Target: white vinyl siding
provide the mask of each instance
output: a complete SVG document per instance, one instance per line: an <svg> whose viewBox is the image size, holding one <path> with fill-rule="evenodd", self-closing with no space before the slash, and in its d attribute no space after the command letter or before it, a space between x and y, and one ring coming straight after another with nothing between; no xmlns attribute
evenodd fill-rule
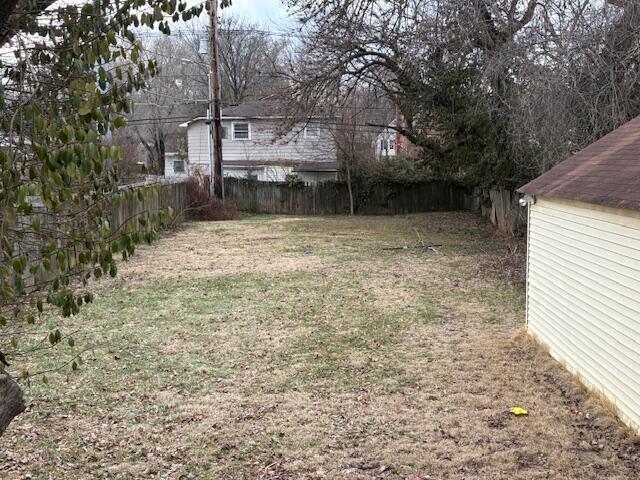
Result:
<svg viewBox="0 0 640 480"><path fill-rule="evenodd" d="M261 180L264 176L265 167L252 168L224 167L224 176L227 177Z"/></svg>
<svg viewBox="0 0 640 480"><path fill-rule="evenodd" d="M196 168L205 174L209 174L210 161L209 146L210 139L209 132L209 126L203 121L197 121L192 123L188 126L187 133L188 162L190 173Z"/></svg>
<svg viewBox="0 0 640 480"><path fill-rule="evenodd" d="M530 207L528 269L527 314L528 330L548 346L551 354L583 379L585 383L601 392L616 405L624 421L635 429L640 430L640 215L636 212L598 207L585 203L540 198Z"/></svg>
<svg viewBox="0 0 640 480"><path fill-rule="evenodd" d="M278 125L278 120L254 119L250 121L250 140L235 141L230 138L223 138L223 160L264 166L266 162L276 163L281 162L303 163L308 162L337 162L337 150L334 137L334 132L327 128L320 128L320 138L305 138L301 131L305 126L300 126L299 134L292 133L282 138L276 138L276 132ZM208 126L202 121L196 121L188 125L188 165L201 165L208 171L209 159L208 146L209 139ZM229 137L233 136L232 121L223 119L223 127L227 129Z"/></svg>
<svg viewBox="0 0 640 480"><path fill-rule="evenodd" d="M337 172L298 172L296 175L300 181L306 184L310 184L319 183L327 181L333 181L337 180Z"/></svg>

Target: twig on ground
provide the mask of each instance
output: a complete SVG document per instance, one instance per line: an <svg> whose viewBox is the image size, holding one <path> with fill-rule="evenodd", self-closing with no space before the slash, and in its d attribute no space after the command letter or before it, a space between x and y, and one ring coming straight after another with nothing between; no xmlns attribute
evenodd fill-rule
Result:
<svg viewBox="0 0 640 480"><path fill-rule="evenodd" d="M261 474L260 479L268 478L265 476L270 473L268 471L282 462L282 460L278 460L268 465L263 469L263 473Z"/></svg>
<svg viewBox="0 0 640 480"><path fill-rule="evenodd" d="M415 227L414 229L413 229L416 234L418 238L418 240L423 248L426 248L421 236L419 232Z"/></svg>
<svg viewBox="0 0 640 480"><path fill-rule="evenodd" d="M382 247L382 251L391 251L402 250L413 249L430 250L438 254L437 248L443 247L441 244L426 244L422 243L421 245L409 246Z"/></svg>

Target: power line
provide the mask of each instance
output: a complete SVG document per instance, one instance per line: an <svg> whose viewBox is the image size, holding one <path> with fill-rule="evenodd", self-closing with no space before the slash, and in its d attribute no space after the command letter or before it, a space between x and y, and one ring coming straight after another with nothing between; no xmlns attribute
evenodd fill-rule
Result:
<svg viewBox="0 0 640 480"><path fill-rule="evenodd" d="M221 28L220 31L223 34L231 33L236 34L250 33L271 36L302 38L312 39L316 36L299 32L276 30L271 30L255 28ZM176 30L172 30L171 35L184 36L192 35L193 36L208 36L208 29L198 30L178 29ZM160 38L164 35L161 32L149 31L150 32L138 33L135 35L140 38Z"/></svg>
<svg viewBox="0 0 640 480"><path fill-rule="evenodd" d="M332 122L325 121L321 122L317 121L300 121L296 124L304 124L304 126L312 126L324 130L342 130L347 131L362 130L379 131L391 128L383 125L376 125L369 123L344 123L336 121ZM126 126L134 127L141 126L169 124L175 124L181 121L186 121L193 120L193 117L187 116L176 116L174 117L151 118L128 120ZM298 130L295 126L291 131ZM250 124L252 119L247 119ZM223 118L222 121L230 121Z"/></svg>

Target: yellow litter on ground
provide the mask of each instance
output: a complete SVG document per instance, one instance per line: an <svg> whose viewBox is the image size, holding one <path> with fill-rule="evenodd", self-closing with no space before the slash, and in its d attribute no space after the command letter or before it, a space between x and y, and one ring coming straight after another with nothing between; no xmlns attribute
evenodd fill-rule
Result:
<svg viewBox="0 0 640 480"><path fill-rule="evenodd" d="M515 415L528 415L528 411L526 409L519 407L515 407L511 408L510 412Z"/></svg>

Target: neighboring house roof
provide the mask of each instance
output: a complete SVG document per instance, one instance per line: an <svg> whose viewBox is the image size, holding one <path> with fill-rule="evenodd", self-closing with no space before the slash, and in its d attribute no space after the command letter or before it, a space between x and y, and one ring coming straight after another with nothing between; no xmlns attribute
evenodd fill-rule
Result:
<svg viewBox="0 0 640 480"><path fill-rule="evenodd" d="M323 162L316 161L314 162L307 162L298 164L294 167L294 171L299 172L330 172L337 171L338 167L338 162L329 162L331 161Z"/></svg>
<svg viewBox="0 0 640 480"><path fill-rule="evenodd" d="M222 109L222 116L228 118L258 118L273 117L282 118L286 113L287 107L284 102L275 100L256 100L252 101L248 101L238 105L229 106Z"/></svg>
<svg viewBox="0 0 640 480"><path fill-rule="evenodd" d="M221 116L222 120L246 119L282 119L286 118L288 105L285 101L270 99L264 99L262 100L254 100L245 102L239 105L230 106L226 107L221 110ZM194 122L207 120L207 117L200 116L179 125L181 127L187 127ZM321 115L315 114L308 118L323 119L335 117L333 116Z"/></svg>
<svg viewBox="0 0 640 480"><path fill-rule="evenodd" d="M297 161L276 158L276 159L241 160L225 160L223 165L230 167L250 167L273 166L290 166L296 171L336 171L338 167L338 163L334 161Z"/></svg>
<svg viewBox="0 0 640 480"><path fill-rule="evenodd" d="M617 208L636 210L640 210L640 117L637 117L560 163L544 174L517 190L524 194L555 197L575 200Z"/></svg>

